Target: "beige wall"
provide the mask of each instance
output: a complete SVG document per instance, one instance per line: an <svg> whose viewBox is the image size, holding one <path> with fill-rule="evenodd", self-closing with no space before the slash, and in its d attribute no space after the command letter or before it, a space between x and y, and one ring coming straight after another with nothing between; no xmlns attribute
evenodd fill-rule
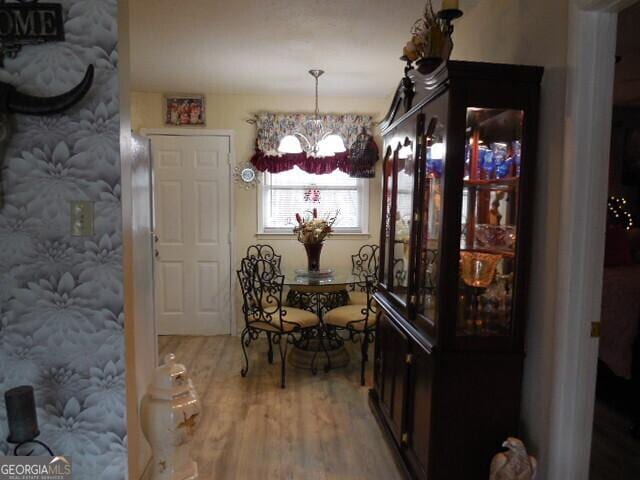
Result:
<svg viewBox="0 0 640 480"><path fill-rule="evenodd" d="M556 291L559 208L561 194L564 118L565 82L567 65L568 0L483 0L456 24L454 59L538 65L545 67L542 89L539 143L535 198L534 245L532 256L532 279L529 294L529 310L523 404L523 432L533 452L540 456L541 468L545 468L546 447L549 436L550 391L553 377L555 324L554 315ZM544 470L539 476L545 478Z"/></svg>
<svg viewBox="0 0 640 480"><path fill-rule="evenodd" d="M254 151L255 135L255 126L245 122L255 113L262 110L279 111L313 111L314 97L253 96L247 95L207 95L207 129L233 130L235 134L236 163L240 163L249 160ZM232 266L236 268L248 245L259 242L271 244L277 251L283 254L283 264L286 269L306 266L306 259L303 248L292 236L257 236L257 207L258 195L255 189L247 191L235 185L233 189L235 212L234 224L236 257ZM369 181L369 235L351 236L334 235L325 245L321 259L323 265L350 269L350 254L355 253L363 243L379 243L381 200L380 161L377 176ZM163 128L162 93L133 92L131 113L133 130L137 132L143 128ZM390 103L390 98L366 98L320 97L320 109L325 112L348 112L372 114L376 120L382 119ZM381 140L377 138L378 147L382 149Z"/></svg>

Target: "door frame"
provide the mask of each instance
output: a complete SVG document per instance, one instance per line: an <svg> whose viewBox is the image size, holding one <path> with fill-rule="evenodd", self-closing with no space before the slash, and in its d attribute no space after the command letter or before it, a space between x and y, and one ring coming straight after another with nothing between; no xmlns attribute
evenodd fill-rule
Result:
<svg viewBox="0 0 640 480"><path fill-rule="evenodd" d="M546 459L546 478L550 480L588 479L590 464L599 340L591 337L591 324L600 321L610 146L618 13L638 0L571 0L569 7L568 43L562 196L560 205L559 260L556 282L557 299L555 307L556 332L553 341L554 366L551 384L549 421L550 429L548 441L541 448ZM539 417L528 421L545 421Z"/></svg>
<svg viewBox="0 0 640 480"><path fill-rule="evenodd" d="M235 247L236 243L235 220L235 207L233 185L233 168L236 164L235 135L235 130L190 128L144 128L140 130L140 134L148 137L157 136L179 136L192 137L196 136L207 137L229 137L229 152L228 156L229 174L228 180L230 185L229 194L229 200L230 230L229 235L230 273L229 277L230 293L230 298L235 300L234 261L236 253ZM237 336L236 302L231 300L230 316L230 336ZM152 174L154 170L155 166L152 158ZM155 290L155 275L154 277L154 292ZM153 320L157 323L157 318ZM152 185L152 193L154 186Z"/></svg>

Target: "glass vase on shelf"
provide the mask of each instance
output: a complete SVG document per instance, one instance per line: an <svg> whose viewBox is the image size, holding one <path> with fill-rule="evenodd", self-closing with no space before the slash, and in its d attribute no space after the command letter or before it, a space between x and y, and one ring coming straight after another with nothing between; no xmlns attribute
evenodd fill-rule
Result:
<svg viewBox="0 0 640 480"><path fill-rule="evenodd" d="M509 316L511 309L512 294L511 293L511 283L513 278L513 274L502 274L497 271L495 275L495 279L480 297L481 310L485 320L485 327L487 331L497 333L509 328Z"/></svg>
<svg viewBox="0 0 640 480"><path fill-rule="evenodd" d="M521 155L521 143L518 139L512 143L512 147L514 152L514 163L515 177L519 177L520 173Z"/></svg>
<svg viewBox="0 0 640 480"><path fill-rule="evenodd" d="M481 179L489 180L495 178L495 170L496 166L495 159L495 155L493 151L489 149L484 148L480 150L483 152L481 168L482 173L481 175Z"/></svg>

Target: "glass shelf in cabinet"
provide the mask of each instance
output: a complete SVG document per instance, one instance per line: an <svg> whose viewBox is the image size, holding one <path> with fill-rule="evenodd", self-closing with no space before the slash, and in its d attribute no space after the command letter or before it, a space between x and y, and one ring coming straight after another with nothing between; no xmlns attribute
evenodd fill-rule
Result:
<svg viewBox="0 0 640 480"><path fill-rule="evenodd" d="M460 251L463 252L470 252L485 253L499 255L503 257L510 258L514 258L516 253L512 250L493 248L461 248Z"/></svg>

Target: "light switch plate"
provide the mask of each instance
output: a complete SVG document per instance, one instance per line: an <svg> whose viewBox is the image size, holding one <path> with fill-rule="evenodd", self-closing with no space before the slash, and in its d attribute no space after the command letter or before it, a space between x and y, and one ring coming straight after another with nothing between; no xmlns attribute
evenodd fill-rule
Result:
<svg viewBox="0 0 640 480"><path fill-rule="evenodd" d="M94 232L94 206L93 202L87 201L73 201L70 203L71 235L74 236L91 236Z"/></svg>

